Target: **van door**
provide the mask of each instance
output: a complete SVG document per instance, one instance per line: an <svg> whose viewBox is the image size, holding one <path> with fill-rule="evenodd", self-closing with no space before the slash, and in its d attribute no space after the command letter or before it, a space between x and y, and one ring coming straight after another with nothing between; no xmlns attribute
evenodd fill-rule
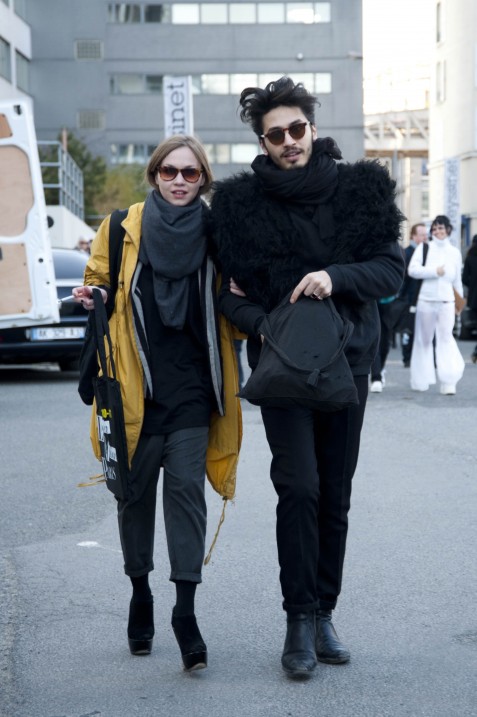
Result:
<svg viewBox="0 0 477 717"><path fill-rule="evenodd" d="M0 101L0 328L40 325L59 322L59 314L51 246L48 234L48 225L37 142L31 110L27 102Z"/></svg>

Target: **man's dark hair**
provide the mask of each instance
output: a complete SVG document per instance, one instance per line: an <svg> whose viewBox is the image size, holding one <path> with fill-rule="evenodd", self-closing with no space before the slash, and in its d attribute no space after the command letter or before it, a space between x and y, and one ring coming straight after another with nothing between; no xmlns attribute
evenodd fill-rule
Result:
<svg viewBox="0 0 477 717"><path fill-rule="evenodd" d="M291 78L284 76L277 80L268 83L264 89L257 87L250 87L243 90L240 99L241 110L240 115L242 121L250 124L255 134L259 137L263 132L263 115L280 106L299 107L308 121L314 124L314 110L317 99L306 90L302 83L295 84Z"/></svg>

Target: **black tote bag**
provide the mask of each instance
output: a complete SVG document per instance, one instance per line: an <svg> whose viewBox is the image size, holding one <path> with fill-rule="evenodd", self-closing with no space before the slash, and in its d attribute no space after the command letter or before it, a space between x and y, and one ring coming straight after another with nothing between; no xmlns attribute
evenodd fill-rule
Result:
<svg viewBox="0 0 477 717"><path fill-rule="evenodd" d="M265 340L262 347L258 364L238 396L258 406L283 407L298 406L324 411L336 411L359 403L357 389L344 351L351 337L354 325L338 313L331 298L318 301L303 296L294 305L289 302L290 294L264 319L259 329Z"/></svg>
<svg viewBox="0 0 477 717"><path fill-rule="evenodd" d="M94 340L98 353L102 375L92 378L94 394L96 401L96 419L103 471L106 484L109 490L117 497L123 500L127 500L129 496L129 482L130 478L124 417L120 385L116 378L116 372L106 310L100 290L93 290L94 308L91 312L94 331ZM109 357L112 375L108 375L105 347L105 337L109 345Z"/></svg>

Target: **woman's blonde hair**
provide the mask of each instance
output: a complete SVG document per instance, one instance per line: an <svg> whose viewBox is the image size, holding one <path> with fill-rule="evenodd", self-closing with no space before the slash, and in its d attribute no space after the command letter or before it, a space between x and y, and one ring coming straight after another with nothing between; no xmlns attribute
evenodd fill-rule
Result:
<svg viewBox="0 0 477 717"><path fill-rule="evenodd" d="M174 150L183 147L187 147L192 151L203 171L206 180L199 190L199 194L205 194L209 191L213 178L212 172L210 166L204 147L196 138L188 135L173 135L162 141L153 152L148 163L145 174L145 179L154 189L159 190L155 177L160 166L165 158Z"/></svg>

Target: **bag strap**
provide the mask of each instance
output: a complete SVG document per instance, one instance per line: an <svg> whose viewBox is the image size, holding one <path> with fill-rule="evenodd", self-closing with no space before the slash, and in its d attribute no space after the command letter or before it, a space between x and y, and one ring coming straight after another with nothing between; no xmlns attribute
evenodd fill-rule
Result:
<svg viewBox="0 0 477 717"><path fill-rule="evenodd" d="M128 209L122 210L117 209L112 212L110 219L109 234L109 263L110 285L110 295L106 307L108 318L110 318L114 309L115 297L118 287L119 273L122 259L123 247L123 242L125 234L125 229L121 226L122 222L128 215Z"/></svg>
<svg viewBox="0 0 477 717"><path fill-rule="evenodd" d="M423 283L423 279L417 280L416 289L414 293L413 299L409 307L416 307L418 300L419 294ZM422 265L424 266L426 263L429 250L429 246L427 242L423 242L423 254Z"/></svg>
<svg viewBox="0 0 477 717"><path fill-rule="evenodd" d="M344 324L344 332L339 345L327 363L319 369L312 370L299 366L293 361L289 357L275 340L272 331L268 316L266 316L260 326L259 332L263 335L274 352L278 355L285 365L309 376L307 383L316 386L320 376L332 365L343 351L350 339L353 329L352 323L339 315L333 302L329 299L323 299L323 305L327 305L334 316L339 317Z"/></svg>
<svg viewBox="0 0 477 717"><path fill-rule="evenodd" d="M94 329L93 336L100 361L100 365L104 376L108 376L107 364L104 339L107 339L109 346L109 355L112 374L112 378L116 379L116 370L113 355L113 350L106 310L101 291L98 287L93 287L93 294L94 308L91 312L92 321Z"/></svg>

